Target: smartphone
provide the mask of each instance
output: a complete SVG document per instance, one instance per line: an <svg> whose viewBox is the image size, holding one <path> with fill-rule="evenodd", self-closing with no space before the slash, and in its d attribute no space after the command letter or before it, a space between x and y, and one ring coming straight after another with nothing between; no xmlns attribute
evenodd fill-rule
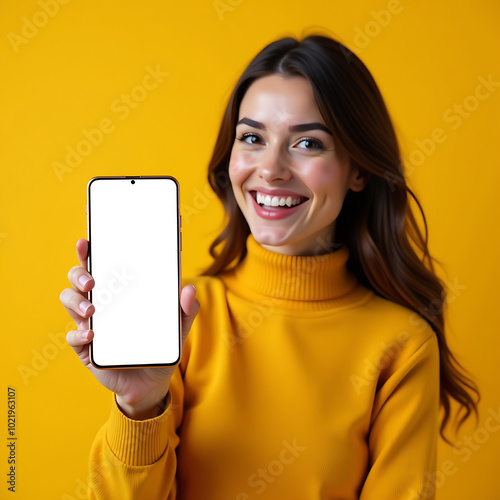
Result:
<svg viewBox="0 0 500 500"><path fill-rule="evenodd" d="M90 328L95 333L90 345L90 361L97 369L155 367L177 364L181 356L181 310L180 301L181 279L181 256L182 243L178 181L172 176L93 177L87 184L87 232L89 244L88 259L88 269L95 281L95 286L90 292L90 300L95 307L95 312L90 318Z"/></svg>

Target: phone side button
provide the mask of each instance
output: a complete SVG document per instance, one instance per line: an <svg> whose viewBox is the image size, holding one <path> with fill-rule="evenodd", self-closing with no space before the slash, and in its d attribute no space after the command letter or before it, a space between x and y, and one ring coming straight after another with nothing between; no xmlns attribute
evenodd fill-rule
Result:
<svg viewBox="0 0 500 500"><path fill-rule="evenodd" d="M182 231L180 234L180 249L182 252Z"/></svg>

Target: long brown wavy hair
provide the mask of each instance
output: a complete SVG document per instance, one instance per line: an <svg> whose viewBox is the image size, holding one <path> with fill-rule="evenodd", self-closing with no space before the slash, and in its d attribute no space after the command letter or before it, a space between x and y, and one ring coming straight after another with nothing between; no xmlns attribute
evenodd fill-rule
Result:
<svg viewBox="0 0 500 500"><path fill-rule="evenodd" d="M298 76L306 78L312 86L316 102L324 120L338 142L344 145L350 156L350 161L369 176L369 182L363 190L356 192L349 190L336 222L334 242L346 244L350 253L347 266L362 284L380 296L403 305L417 313L429 323L437 335L440 357L440 403L444 411L439 434L450 444L443 431L450 418L452 398L460 405L455 421L463 413L456 426L457 431L472 412L478 417L477 404L480 398L477 386L450 351L445 337L444 314L446 295L444 284L435 274L433 261L439 262L430 255L428 247L428 228L423 210L416 196L406 184L403 161L390 117L380 92L370 72L358 57L337 40L316 33L299 40L287 37L269 44L253 59L239 79L229 99L209 166L208 182L223 204L228 223L209 248L214 262L201 274L207 276L217 275L242 261L246 254L246 242L250 229L235 199L229 177L228 169L240 104L247 89L257 79L274 73L287 77ZM425 233L424 239L408 202L413 198L423 218Z"/></svg>

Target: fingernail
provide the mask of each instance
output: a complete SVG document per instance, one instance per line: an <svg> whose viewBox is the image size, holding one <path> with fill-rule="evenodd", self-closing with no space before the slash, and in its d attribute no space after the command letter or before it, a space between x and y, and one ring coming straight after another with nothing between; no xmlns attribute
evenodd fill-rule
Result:
<svg viewBox="0 0 500 500"><path fill-rule="evenodd" d="M194 285L192 284L191 285L194 289L196 294L196 289Z"/></svg>
<svg viewBox="0 0 500 500"><path fill-rule="evenodd" d="M88 339L89 331L85 331L81 333L81 335L82 339L86 340Z"/></svg>
<svg viewBox="0 0 500 500"><path fill-rule="evenodd" d="M92 304L90 302L83 300L79 305L79 307L83 314L86 314L87 311Z"/></svg>
<svg viewBox="0 0 500 500"><path fill-rule="evenodd" d="M83 275L79 277L78 281L81 286L84 287L87 282L91 280L92 279L85 275Z"/></svg>

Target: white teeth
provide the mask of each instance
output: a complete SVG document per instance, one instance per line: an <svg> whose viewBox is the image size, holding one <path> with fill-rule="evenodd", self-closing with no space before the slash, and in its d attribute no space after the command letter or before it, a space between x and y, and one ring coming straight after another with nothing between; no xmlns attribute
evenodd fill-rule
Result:
<svg viewBox="0 0 500 500"><path fill-rule="evenodd" d="M266 195L256 192L256 200L258 204L263 204L263 205L275 207L280 206L285 206L285 205L289 207L297 205L301 202L301 198L293 199L290 196L286 197L282 197L280 198L276 196L272 197L272 199L270 195Z"/></svg>

